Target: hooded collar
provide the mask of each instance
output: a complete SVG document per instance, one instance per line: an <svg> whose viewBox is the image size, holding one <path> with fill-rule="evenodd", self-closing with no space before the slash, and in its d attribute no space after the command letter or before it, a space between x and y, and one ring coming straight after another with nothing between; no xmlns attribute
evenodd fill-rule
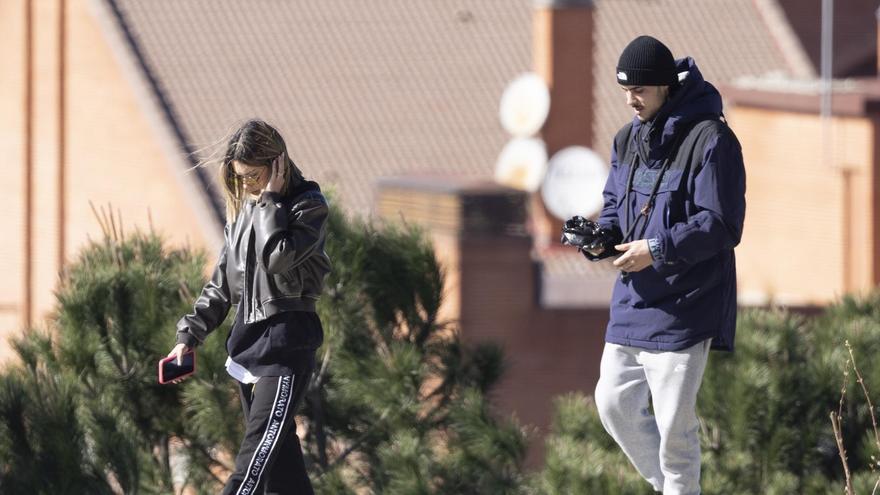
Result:
<svg viewBox="0 0 880 495"><path fill-rule="evenodd" d="M720 94L712 84L704 80L693 58L687 57L676 62L679 74L687 73L677 88L651 121L642 122L635 116L633 120L633 135L637 141L638 149L644 159L653 151L664 152L684 129L689 128L691 123L708 118L719 118L722 113L722 102Z"/></svg>

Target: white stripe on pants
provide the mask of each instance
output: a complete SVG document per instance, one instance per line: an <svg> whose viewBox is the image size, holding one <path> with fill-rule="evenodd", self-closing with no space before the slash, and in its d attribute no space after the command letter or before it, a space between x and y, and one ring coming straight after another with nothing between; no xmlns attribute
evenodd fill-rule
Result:
<svg viewBox="0 0 880 495"><path fill-rule="evenodd" d="M700 491L700 466L699 423L695 412L696 400L709 352L711 338L681 351L655 351L606 343L601 362L600 377L595 394L595 400L602 423L639 472L656 490L668 495L698 495ZM653 405L654 415L649 411L649 399Z"/></svg>
<svg viewBox="0 0 880 495"><path fill-rule="evenodd" d="M262 438L258 444L254 446L254 452L245 472L245 476L235 495L249 495L254 494L256 489L260 484L261 477L276 445L284 441L285 423L291 400L291 395L293 388L293 376L280 376L278 380L277 390L269 413L269 417L265 419L266 426Z"/></svg>

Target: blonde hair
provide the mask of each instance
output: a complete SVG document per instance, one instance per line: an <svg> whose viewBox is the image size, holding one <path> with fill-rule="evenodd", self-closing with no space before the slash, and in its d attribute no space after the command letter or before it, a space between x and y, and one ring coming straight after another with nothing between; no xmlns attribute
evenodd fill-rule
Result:
<svg viewBox="0 0 880 495"><path fill-rule="evenodd" d="M284 167L285 183L280 194L286 195L291 187L304 179L303 174L290 157L284 140L276 128L260 119L249 119L225 138L225 149L220 156L205 161L199 166L219 161L219 172L225 198L227 223L234 222L244 203L246 192L243 184L233 169L233 162L237 161L250 166L271 167L273 160L283 152L286 157Z"/></svg>

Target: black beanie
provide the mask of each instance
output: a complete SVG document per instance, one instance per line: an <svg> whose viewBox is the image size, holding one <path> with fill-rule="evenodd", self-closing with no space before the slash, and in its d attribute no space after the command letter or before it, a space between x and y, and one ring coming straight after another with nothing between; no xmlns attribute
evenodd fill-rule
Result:
<svg viewBox="0 0 880 495"><path fill-rule="evenodd" d="M670 50L660 41L650 36L643 35L636 38L628 44L621 54L617 66L617 80L619 84L630 86L652 86L673 85L677 84L678 80L675 61Z"/></svg>

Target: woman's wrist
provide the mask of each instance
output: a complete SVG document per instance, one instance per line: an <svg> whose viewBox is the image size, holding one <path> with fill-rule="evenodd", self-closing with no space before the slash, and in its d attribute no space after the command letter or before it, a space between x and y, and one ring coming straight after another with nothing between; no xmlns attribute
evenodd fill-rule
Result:
<svg viewBox="0 0 880 495"><path fill-rule="evenodd" d="M183 344L191 349L197 346L198 341L193 335L188 332L182 331L177 332L176 343L179 344Z"/></svg>

